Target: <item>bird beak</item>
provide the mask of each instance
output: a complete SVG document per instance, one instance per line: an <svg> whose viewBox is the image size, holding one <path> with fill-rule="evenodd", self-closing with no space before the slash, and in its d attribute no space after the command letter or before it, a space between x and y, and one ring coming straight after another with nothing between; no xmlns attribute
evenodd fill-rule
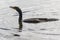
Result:
<svg viewBox="0 0 60 40"><path fill-rule="evenodd" d="M10 8L13 8L11 5Z"/></svg>
<svg viewBox="0 0 60 40"><path fill-rule="evenodd" d="M16 9L14 7L10 6L10 8Z"/></svg>

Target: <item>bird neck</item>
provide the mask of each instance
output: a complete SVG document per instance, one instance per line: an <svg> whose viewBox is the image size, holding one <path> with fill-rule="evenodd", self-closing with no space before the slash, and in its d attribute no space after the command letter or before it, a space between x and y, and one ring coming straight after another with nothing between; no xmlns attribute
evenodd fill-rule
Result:
<svg viewBox="0 0 60 40"><path fill-rule="evenodd" d="M20 14L18 15L22 15L22 13L21 9L17 8L16 7L16 11Z"/></svg>
<svg viewBox="0 0 60 40"><path fill-rule="evenodd" d="M19 14L19 21L22 21L22 13L21 9L17 8L16 10Z"/></svg>

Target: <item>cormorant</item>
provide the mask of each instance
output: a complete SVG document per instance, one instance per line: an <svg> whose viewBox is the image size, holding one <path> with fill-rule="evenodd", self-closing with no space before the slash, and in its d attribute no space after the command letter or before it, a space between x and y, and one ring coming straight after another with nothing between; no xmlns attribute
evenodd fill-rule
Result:
<svg viewBox="0 0 60 40"><path fill-rule="evenodd" d="M28 23L35 23L46 22L53 21L57 21L59 19L51 18L31 18L23 20L23 22ZM15 6L14 7L10 6L10 8L12 8L16 10L19 14L19 21L18 19L19 23L19 30L22 30L22 11L19 7Z"/></svg>
<svg viewBox="0 0 60 40"><path fill-rule="evenodd" d="M16 10L19 14L19 19L18 20L19 26L19 30L22 30L22 25L23 27L22 22L22 13L21 9L18 8L20 7L13 6L15 7L10 6L10 8L12 8Z"/></svg>

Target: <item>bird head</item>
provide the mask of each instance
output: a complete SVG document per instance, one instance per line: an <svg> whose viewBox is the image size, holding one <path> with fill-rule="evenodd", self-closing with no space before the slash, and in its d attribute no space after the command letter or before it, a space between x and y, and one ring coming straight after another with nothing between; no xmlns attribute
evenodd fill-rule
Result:
<svg viewBox="0 0 60 40"><path fill-rule="evenodd" d="M22 11L19 7L15 6L11 6L9 7L15 10L21 15L22 15Z"/></svg>
<svg viewBox="0 0 60 40"><path fill-rule="evenodd" d="M20 7L14 6L10 6L10 8L17 9Z"/></svg>
<svg viewBox="0 0 60 40"><path fill-rule="evenodd" d="M15 9L13 10L17 10L16 11L21 13L22 12L20 8L16 6L10 6L10 8Z"/></svg>

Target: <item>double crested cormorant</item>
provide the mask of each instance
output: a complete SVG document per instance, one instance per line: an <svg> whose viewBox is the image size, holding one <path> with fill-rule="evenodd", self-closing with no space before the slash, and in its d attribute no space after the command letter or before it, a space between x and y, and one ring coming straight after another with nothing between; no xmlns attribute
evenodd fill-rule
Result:
<svg viewBox="0 0 60 40"><path fill-rule="evenodd" d="M31 18L23 20L23 22L30 23L35 23L46 22L53 21L57 21L59 19L52 18L48 19L50 18ZM16 10L19 14L19 29L23 30L22 29L22 12L20 8L16 6L12 7L11 5L10 8L12 8Z"/></svg>

